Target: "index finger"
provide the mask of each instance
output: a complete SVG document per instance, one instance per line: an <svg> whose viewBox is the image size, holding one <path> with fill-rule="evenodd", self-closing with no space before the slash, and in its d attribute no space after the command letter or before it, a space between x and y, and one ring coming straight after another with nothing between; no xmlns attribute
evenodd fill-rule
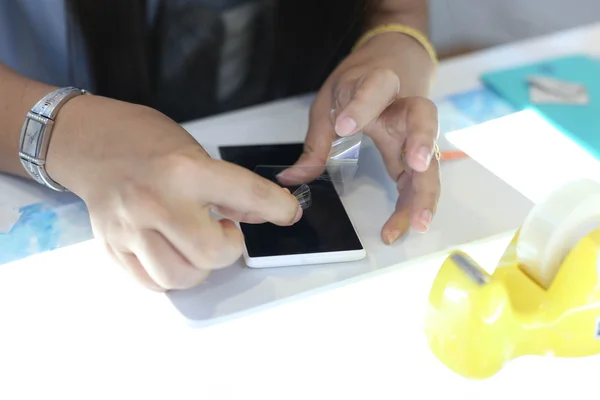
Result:
<svg viewBox="0 0 600 400"><path fill-rule="evenodd" d="M346 136L351 135L363 129L373 121L376 120L397 97L400 89L400 82L398 77L393 71L386 69L376 69L369 72L357 79L352 79L340 83L336 95L336 102L340 104L343 108L336 119L335 126L336 133L341 136ZM343 93L351 92L351 97L347 105L341 97Z"/></svg>
<svg viewBox="0 0 600 400"><path fill-rule="evenodd" d="M333 141L336 137L331 121L331 97L328 91L321 91L317 96L311 108L309 122L309 126L302 154L295 164L281 173L278 178L282 183L287 184L303 183L308 182L316 178L323 173L328 160Z"/></svg>
<svg viewBox="0 0 600 400"><path fill-rule="evenodd" d="M211 204L233 210L241 214L246 214L280 226L288 226L296 222L302 214L302 210L297 200L289 191L285 190L280 186L246 169L228 162L216 160L211 160L208 164L207 178L204 183L205 187L203 191L204 199Z"/></svg>

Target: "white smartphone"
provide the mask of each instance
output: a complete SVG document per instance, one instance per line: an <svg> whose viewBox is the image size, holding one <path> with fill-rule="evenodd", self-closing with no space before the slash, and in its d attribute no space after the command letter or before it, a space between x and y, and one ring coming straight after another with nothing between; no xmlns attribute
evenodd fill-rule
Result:
<svg viewBox="0 0 600 400"><path fill-rule="evenodd" d="M310 183L312 205L304 211L302 219L291 227L280 227L269 223L261 224L239 224L245 238L245 249L244 258L247 265L252 268L261 268L291 266L357 261L366 257L366 251L344 207L332 182L324 178ZM240 165L254 171L258 165L292 165L302 152L302 144L287 144L282 145L238 146L220 147L221 159ZM275 181L275 170L260 169L255 171L267 179Z"/></svg>

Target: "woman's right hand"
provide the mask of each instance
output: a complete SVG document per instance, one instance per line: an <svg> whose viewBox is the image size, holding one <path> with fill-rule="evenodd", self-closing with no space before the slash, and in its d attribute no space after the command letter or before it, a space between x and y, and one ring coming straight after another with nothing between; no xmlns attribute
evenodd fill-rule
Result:
<svg viewBox="0 0 600 400"><path fill-rule="evenodd" d="M296 199L287 190L241 167L222 161L211 159L201 146L180 126L156 110L97 96L81 96L71 100L63 107L56 120L47 159L47 171L52 178L82 198L88 207L95 236L104 241L110 254L146 287L157 290L181 289L196 286L206 278L211 270L231 265L241 256L243 249L243 236L232 220L253 223L269 222L282 226L293 224L301 218L302 212ZM215 208L226 219L216 220L209 211Z"/></svg>

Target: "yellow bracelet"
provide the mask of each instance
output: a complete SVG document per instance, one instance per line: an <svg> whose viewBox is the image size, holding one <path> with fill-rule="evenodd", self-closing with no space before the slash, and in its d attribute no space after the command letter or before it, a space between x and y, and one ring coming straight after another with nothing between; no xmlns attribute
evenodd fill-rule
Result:
<svg viewBox="0 0 600 400"><path fill-rule="evenodd" d="M426 50L434 65L438 63L436 51L430 41L418 30L402 24L386 24L375 27L363 34L353 47L352 51L354 51L361 46L374 37L384 33L401 33L413 38Z"/></svg>

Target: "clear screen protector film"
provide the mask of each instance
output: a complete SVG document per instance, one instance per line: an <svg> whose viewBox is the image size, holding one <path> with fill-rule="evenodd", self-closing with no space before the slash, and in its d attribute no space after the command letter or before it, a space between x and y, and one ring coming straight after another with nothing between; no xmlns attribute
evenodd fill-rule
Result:
<svg viewBox="0 0 600 400"><path fill-rule="evenodd" d="M263 177L289 189L296 197L304 209L308 208L312 203L311 189L314 189L315 185L322 185L326 183L333 185L340 196L350 187L357 170L362 137L360 133L352 136L340 138L333 142L328 161L326 165L260 165L255 168L254 172Z"/></svg>
<svg viewBox="0 0 600 400"><path fill-rule="evenodd" d="M303 209L309 208L318 197L327 202L326 197L338 197L349 182L343 179L345 168L337 169L338 175L333 175L341 179L334 179L327 171L327 166L292 166L288 165L282 166L264 165L260 165L253 171L257 174L289 190L297 199Z"/></svg>
<svg viewBox="0 0 600 400"><path fill-rule="evenodd" d="M281 186L288 189L296 198L303 209L307 209L312 205L313 197L311 187L314 189L316 185L321 185L324 183L331 185L326 173L322 173L324 166L314 167L296 167L288 165L284 166L262 165L255 168L255 173L264 178L276 183ZM312 174L316 174L316 178L312 179ZM284 171L289 172L284 174Z"/></svg>
<svg viewBox="0 0 600 400"><path fill-rule="evenodd" d="M363 133L358 133L348 137L342 137L333 142L331 148L327 165L327 170L329 175L336 184L336 187L344 189L353 179L357 170Z"/></svg>

